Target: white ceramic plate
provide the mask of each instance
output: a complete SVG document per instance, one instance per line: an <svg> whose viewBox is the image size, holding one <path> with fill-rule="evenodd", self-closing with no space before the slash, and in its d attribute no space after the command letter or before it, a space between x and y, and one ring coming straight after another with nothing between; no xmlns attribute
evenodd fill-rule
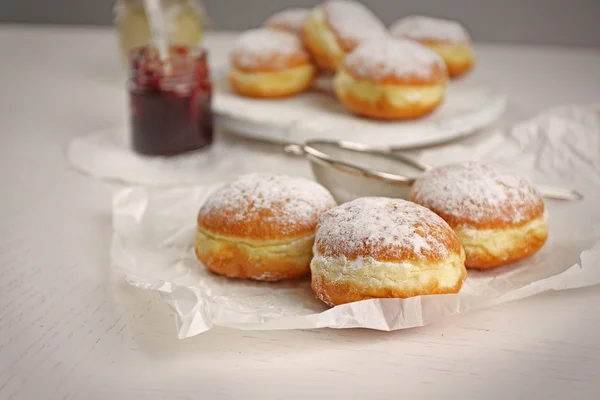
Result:
<svg viewBox="0 0 600 400"><path fill-rule="evenodd" d="M328 81L319 81L320 89L283 100L269 100L253 99L241 97L232 92L221 73L216 85L213 107L221 127L241 135L256 139L282 143L300 143L310 139L345 140L385 148L404 149L440 143L471 134L491 124L501 116L506 106L506 96L491 88L467 79L450 83L444 104L432 114L424 118L412 121L391 122L370 120L357 117L348 112L328 89Z"/></svg>

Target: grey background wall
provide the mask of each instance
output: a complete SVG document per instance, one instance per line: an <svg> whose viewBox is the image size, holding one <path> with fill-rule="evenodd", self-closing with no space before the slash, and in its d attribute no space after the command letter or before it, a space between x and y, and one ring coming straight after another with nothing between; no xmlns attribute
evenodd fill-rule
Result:
<svg viewBox="0 0 600 400"><path fill-rule="evenodd" d="M363 0L388 24L400 16L416 13L426 14L460 20L467 26L477 40L600 47L600 0ZM112 21L112 0L0 0L0 22L48 23L57 24L111 25ZM308 0L204 0L204 4L219 29L243 29L258 25L272 12L294 6L310 6L320 2Z"/></svg>

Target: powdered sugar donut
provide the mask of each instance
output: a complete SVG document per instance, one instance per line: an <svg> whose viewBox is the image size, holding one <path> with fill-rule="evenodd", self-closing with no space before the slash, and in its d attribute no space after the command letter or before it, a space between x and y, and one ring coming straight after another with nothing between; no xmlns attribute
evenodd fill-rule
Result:
<svg viewBox="0 0 600 400"><path fill-rule="evenodd" d="M423 116L433 111L443 101L447 80L446 68L441 58L433 51L411 40L390 38L370 40L358 46L354 51L347 55L334 79L334 89L339 100L351 111L357 114L378 119L408 119Z"/></svg>
<svg viewBox="0 0 600 400"><path fill-rule="evenodd" d="M321 214L335 206L335 201L329 192L316 182L307 179L282 175L246 175L222 187L209 197L199 211L195 247L197 257L207 268L216 273L232 277L262 280L278 280L308 275L316 224Z"/></svg>
<svg viewBox="0 0 600 400"><path fill-rule="evenodd" d="M275 29L287 31L299 35L302 30L306 19L309 13L309 9L299 8L291 8L275 13L265 21L264 26Z"/></svg>
<svg viewBox="0 0 600 400"><path fill-rule="evenodd" d="M299 93L309 88L314 78L316 70L300 39L294 34L279 30L261 28L245 32L235 41L231 55L231 66L229 77L232 88L239 94L251 97L271 98L284 97Z"/></svg>
<svg viewBox="0 0 600 400"><path fill-rule="evenodd" d="M441 56L446 64L449 72L450 77L457 77L462 75L466 72L471 69L475 62L475 53L471 45L471 39L469 34L465 28L458 22L445 19L435 18L423 16L411 16L398 20L389 28L393 36L401 38L408 38L419 42L429 47Z"/></svg>
<svg viewBox="0 0 600 400"><path fill-rule="evenodd" d="M361 43L369 39L385 37L389 34L385 26L374 13L362 4L356 1L347 1L333 0L327 1L312 9L304 25L303 36L305 44L319 67L329 71L336 71L339 64L345 55Z"/></svg>
<svg viewBox="0 0 600 400"><path fill-rule="evenodd" d="M378 197L358 199L334 208L323 215L319 221L314 248L314 257L311 263L312 287L318 298L331 306L371 298L402 298L430 294L455 293L459 291L466 276L464 263L465 255L458 238L446 222L426 208L404 200Z"/></svg>
<svg viewBox="0 0 600 400"><path fill-rule="evenodd" d="M411 200L430 209L440 216L455 230L466 252L466 264L468 268L486 269L498 267L532 255L542 247L548 237L548 223L542 196L536 187L529 181L511 172L478 163L470 162L439 167L426 173L416 181L411 191Z"/></svg>

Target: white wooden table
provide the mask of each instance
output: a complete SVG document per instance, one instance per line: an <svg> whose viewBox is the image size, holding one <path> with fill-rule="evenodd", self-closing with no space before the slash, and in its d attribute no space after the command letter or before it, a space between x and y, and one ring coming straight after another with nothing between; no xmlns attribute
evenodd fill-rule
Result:
<svg viewBox="0 0 600 400"><path fill-rule="evenodd" d="M114 34L108 30L4 26L0 28L0 327L0 399L83 399L358 398L364 399L419 398L600 399L600 287L540 296L462 315L428 327L390 333L362 330L335 330L248 332L216 328L201 336L178 342L171 313L156 295L131 289L111 274L109 262L111 186L70 172L62 154L68 138L124 120L126 105ZM538 111L563 103L585 103L600 100L600 52L591 50L544 47L518 47L482 44L478 49L480 60L477 73L490 76L510 97L510 106L501 126L532 116ZM212 35L207 43L215 60L227 53L228 37Z"/></svg>

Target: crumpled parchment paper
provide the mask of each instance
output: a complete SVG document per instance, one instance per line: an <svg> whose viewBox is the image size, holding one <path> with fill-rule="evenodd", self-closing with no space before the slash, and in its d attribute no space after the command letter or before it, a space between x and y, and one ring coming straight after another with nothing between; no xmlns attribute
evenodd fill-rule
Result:
<svg viewBox="0 0 600 400"><path fill-rule="evenodd" d="M308 279L279 283L264 283L229 279L211 274L195 258L192 245L197 210L215 186L198 186L183 188L130 188L119 191L113 199L113 223L114 231L111 253L113 265L125 273L128 283L138 288L159 292L177 315L178 337L185 338L199 334L216 325L242 329L303 329L323 327L340 328L362 327L383 330L393 330L425 325L456 313L531 296L545 291L578 288L600 283L600 104L583 107L564 107L544 113L532 120L518 125L508 132L490 135L473 147L457 144L420 152L421 159L436 164L468 159L504 164L534 179L536 183L559 185L576 189L585 195L584 200L569 202L547 200L550 222L550 236L544 248L534 256L509 266L486 272L470 271L460 294L423 296L406 299L385 299L369 300L328 308L314 297Z"/></svg>

